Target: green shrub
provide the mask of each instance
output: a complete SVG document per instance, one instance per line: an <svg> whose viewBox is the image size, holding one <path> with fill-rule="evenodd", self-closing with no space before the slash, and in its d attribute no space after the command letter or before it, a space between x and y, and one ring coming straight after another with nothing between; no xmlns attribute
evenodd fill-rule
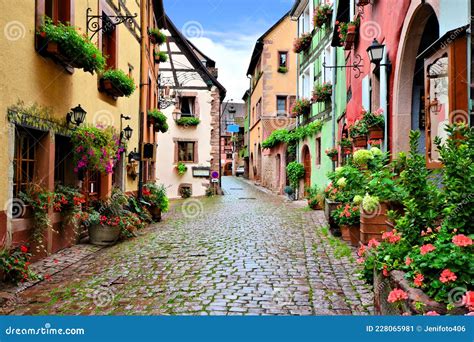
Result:
<svg viewBox="0 0 474 342"><path fill-rule="evenodd" d="M297 189L299 184L299 180L303 178L305 174L305 170L303 165L302 164L295 161L288 164L286 169L288 177L290 184L293 189Z"/></svg>

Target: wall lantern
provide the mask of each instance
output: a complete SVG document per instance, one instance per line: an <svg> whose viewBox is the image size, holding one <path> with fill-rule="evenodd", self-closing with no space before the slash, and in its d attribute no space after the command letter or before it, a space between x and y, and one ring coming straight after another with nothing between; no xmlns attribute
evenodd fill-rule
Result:
<svg viewBox="0 0 474 342"><path fill-rule="evenodd" d="M133 130L129 125L123 130L123 135L126 140L130 140L132 136Z"/></svg>
<svg viewBox="0 0 474 342"><path fill-rule="evenodd" d="M379 66L381 61L382 61L384 55L385 45L379 43L375 37L371 45L367 48L367 52L371 63L376 64L374 65Z"/></svg>
<svg viewBox="0 0 474 342"><path fill-rule="evenodd" d="M84 121L85 117L87 113L81 106L80 104L74 108L71 108L71 112L67 113L66 118L67 123L69 124L73 124L77 126L80 126Z"/></svg>

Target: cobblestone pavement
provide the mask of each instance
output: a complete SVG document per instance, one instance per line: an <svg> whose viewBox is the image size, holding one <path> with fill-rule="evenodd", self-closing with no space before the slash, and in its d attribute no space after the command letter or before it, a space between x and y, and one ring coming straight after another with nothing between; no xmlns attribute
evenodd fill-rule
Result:
<svg viewBox="0 0 474 342"><path fill-rule="evenodd" d="M79 257L52 272L50 278L31 286L8 301L9 306L3 309L3 313L19 315L32 314L99 314L170 315L314 315L373 314L373 300L371 288L358 279L359 266L355 263L355 250L328 234L323 212L312 211L273 195L261 191L243 180L227 177L222 180L226 195L200 199L190 199L176 203L164 221L149 228L140 236L112 247L93 250L85 247L74 247ZM50 268L63 262L52 257L41 265ZM65 259L72 255L66 252Z"/></svg>

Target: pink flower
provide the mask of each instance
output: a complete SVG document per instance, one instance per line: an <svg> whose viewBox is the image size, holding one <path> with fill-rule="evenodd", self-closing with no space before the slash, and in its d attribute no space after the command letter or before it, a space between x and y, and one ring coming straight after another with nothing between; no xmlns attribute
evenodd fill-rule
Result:
<svg viewBox="0 0 474 342"><path fill-rule="evenodd" d="M435 311L429 311L424 315L427 316L440 316L440 314Z"/></svg>
<svg viewBox="0 0 474 342"><path fill-rule="evenodd" d="M436 248L431 244L427 244L420 247L420 254L423 255L424 255L435 250Z"/></svg>
<svg viewBox="0 0 474 342"><path fill-rule="evenodd" d="M417 273L414 279L414 282L415 286L420 287L423 285L424 276L422 274L418 273Z"/></svg>
<svg viewBox="0 0 474 342"><path fill-rule="evenodd" d="M388 277L389 275L389 273L386 265L383 266L383 270L382 272L383 276Z"/></svg>
<svg viewBox="0 0 474 342"><path fill-rule="evenodd" d="M396 234L396 231L390 231L392 232L387 232L383 233L382 238L384 241L388 241L389 243L394 244L398 242L401 238L400 236Z"/></svg>
<svg viewBox="0 0 474 342"><path fill-rule="evenodd" d="M361 264L365 262L365 259L363 258L359 258L355 261L357 261L357 263Z"/></svg>
<svg viewBox="0 0 474 342"><path fill-rule="evenodd" d="M458 278L457 277L450 269L447 269L443 270L439 279L442 283L446 283L450 281L454 281Z"/></svg>
<svg viewBox="0 0 474 342"><path fill-rule="evenodd" d="M362 245L358 250L359 251L357 253L359 257L361 257L365 254L366 250L366 246Z"/></svg>
<svg viewBox="0 0 474 342"><path fill-rule="evenodd" d="M474 311L474 291L467 291L465 295L463 296L463 300L462 302L470 311Z"/></svg>
<svg viewBox="0 0 474 342"><path fill-rule="evenodd" d="M369 248L378 247L380 244L380 242L375 239L371 239L370 241L369 239L368 246Z"/></svg>
<svg viewBox="0 0 474 342"><path fill-rule="evenodd" d="M404 300L408 299L408 296L406 292L400 289L396 288L389 293L387 300L391 303L395 303L395 302Z"/></svg>
<svg viewBox="0 0 474 342"><path fill-rule="evenodd" d="M409 257L407 256L405 260L405 265L408 266L414 261Z"/></svg>
<svg viewBox="0 0 474 342"><path fill-rule="evenodd" d="M452 242L456 245L460 247L466 247L472 245L472 239L462 234L457 234L459 235L455 235L452 239Z"/></svg>

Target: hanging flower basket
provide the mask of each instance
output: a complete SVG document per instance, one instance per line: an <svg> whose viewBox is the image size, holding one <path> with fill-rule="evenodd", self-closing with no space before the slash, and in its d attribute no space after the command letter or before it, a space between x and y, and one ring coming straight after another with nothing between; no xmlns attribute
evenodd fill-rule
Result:
<svg viewBox="0 0 474 342"><path fill-rule="evenodd" d="M351 22L347 23L336 21L337 29L340 41L345 50L350 50L355 40L357 28L358 27L360 23L360 19L358 17L356 20Z"/></svg>
<svg viewBox="0 0 474 342"><path fill-rule="evenodd" d="M133 80L121 70L111 70L106 71L102 76L99 83L99 91L104 92L113 97L128 97L134 93L136 87Z"/></svg>
<svg viewBox="0 0 474 342"><path fill-rule="evenodd" d="M314 13L313 22L315 27L320 28L324 26L324 25L328 26L330 25L330 21L333 11L332 6L327 4L323 4L325 5L320 5L315 9Z"/></svg>
<svg viewBox="0 0 474 342"><path fill-rule="evenodd" d="M382 128L380 127L375 126L373 127L368 128L368 139L371 140L380 140L384 138L384 132Z"/></svg>
<svg viewBox="0 0 474 342"><path fill-rule="evenodd" d="M298 53L306 51L310 48L312 40L312 34L310 33L307 33L303 34L294 40L294 44L293 51L296 53Z"/></svg>
<svg viewBox="0 0 474 342"><path fill-rule="evenodd" d="M331 100L332 92L332 84L328 83L324 83L321 85L316 85L314 90L313 91L312 101L315 102L326 102Z"/></svg>
<svg viewBox="0 0 474 342"><path fill-rule="evenodd" d="M292 114L297 115L305 115L309 114L311 107L311 102L307 99L303 99L305 98L296 100L290 111Z"/></svg>

